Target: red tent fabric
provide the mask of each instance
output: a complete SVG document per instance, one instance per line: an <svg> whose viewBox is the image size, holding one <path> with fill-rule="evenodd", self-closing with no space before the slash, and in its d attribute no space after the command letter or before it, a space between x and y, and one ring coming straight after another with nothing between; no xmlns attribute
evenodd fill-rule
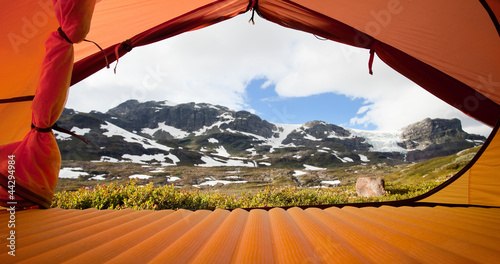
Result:
<svg viewBox="0 0 500 264"><path fill-rule="evenodd" d="M45 43L46 54L41 66L41 72L34 99L31 106L32 112L32 128L22 141L9 144L0 147L0 157L13 157L3 160L0 166L2 175L14 175L14 187L9 189L9 177L0 177L2 184L0 188L0 204L4 206L12 206L23 207L33 205L39 205L43 207L50 207L54 189L57 183L57 178L60 168L61 158L55 138L51 128L60 116L65 105L73 67L73 56L74 52L73 43L81 42L89 31L95 0L79 1L60 1L54 0L54 10L61 30L52 32ZM13 169L7 165L15 165Z"/></svg>

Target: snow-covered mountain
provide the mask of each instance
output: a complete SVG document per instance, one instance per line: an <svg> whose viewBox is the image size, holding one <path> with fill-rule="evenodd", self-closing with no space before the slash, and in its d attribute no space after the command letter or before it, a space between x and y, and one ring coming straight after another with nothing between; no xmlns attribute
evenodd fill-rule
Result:
<svg viewBox="0 0 500 264"><path fill-rule="evenodd" d="M245 111L234 111L222 106L200 103L176 104L166 101L140 103L134 100L130 100L104 113L93 111L89 113L79 113L67 108L58 122L59 126L66 128L90 140L91 144L87 145L73 137L55 131L63 160L76 160L148 163L159 163L164 166L184 165L205 166L262 166L291 167L306 164L323 167L339 166L352 164L385 162L396 163L427 159L439 156L449 155L484 142L484 137L468 134L463 131L459 120L427 119L398 131L382 132L350 129L320 121L312 121L301 125L279 124L268 122L255 115Z"/></svg>

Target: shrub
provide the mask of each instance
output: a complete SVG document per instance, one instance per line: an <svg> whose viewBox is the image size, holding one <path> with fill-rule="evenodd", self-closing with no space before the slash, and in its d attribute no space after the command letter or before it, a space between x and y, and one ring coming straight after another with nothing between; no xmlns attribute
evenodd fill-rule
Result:
<svg viewBox="0 0 500 264"><path fill-rule="evenodd" d="M387 183L386 188L387 194L381 197L367 198L356 196L355 186L320 189L289 187L267 187L254 194L250 191L244 192L238 195L229 195L224 193L195 190L193 191L176 188L172 185L167 185L155 187L152 182L146 185L138 185L136 180L131 180L122 185L112 183L108 185L97 185L94 189L83 188L70 192L65 191L54 194L52 207L57 207L65 209L85 209L89 208L104 209L119 209L130 208L138 210L148 209L152 210L169 209L212 209L219 208L223 209L269 207L298 206L363 202L392 201L410 198L426 192L437 186L439 182L433 181L406 184L406 185Z"/></svg>

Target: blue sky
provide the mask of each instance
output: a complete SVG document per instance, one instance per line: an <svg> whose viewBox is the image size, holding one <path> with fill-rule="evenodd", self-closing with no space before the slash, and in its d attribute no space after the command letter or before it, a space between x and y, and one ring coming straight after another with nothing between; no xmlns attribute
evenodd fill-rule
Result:
<svg viewBox="0 0 500 264"><path fill-rule="evenodd" d="M256 18L254 25L248 23L249 14L243 14L232 19L199 30L188 32L148 46L135 48L119 60L116 75L113 70L104 69L71 88L67 107L86 112L93 110L104 112L129 99L135 99L142 102L166 100L177 103L198 102L225 106L235 110L246 110L257 114L269 122L300 124L314 120L320 120L347 127L371 130L396 130L425 118L459 118L467 132L488 135L491 129L474 120L438 99L387 66L376 56L373 65L373 75L368 74L369 51L352 47L330 41L322 41L310 34L290 29Z"/></svg>
<svg viewBox="0 0 500 264"><path fill-rule="evenodd" d="M246 92L247 102L257 115L266 120L274 123L297 124L302 124L309 121L318 120L334 124L348 126L354 128L373 130L376 128L373 124L366 125L349 125L350 119L356 115L360 107L362 107L365 100L360 98L356 99L349 98L344 95L340 95L332 93L326 93L302 97L281 97L276 93L274 84L263 87L267 80L262 78L252 80L247 87Z"/></svg>

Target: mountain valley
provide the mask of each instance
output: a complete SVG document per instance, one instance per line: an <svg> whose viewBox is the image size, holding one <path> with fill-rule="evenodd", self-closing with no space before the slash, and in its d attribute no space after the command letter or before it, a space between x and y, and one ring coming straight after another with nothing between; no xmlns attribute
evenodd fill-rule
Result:
<svg viewBox="0 0 500 264"><path fill-rule="evenodd" d="M96 112L82 113L66 108L57 124L91 141L88 145L74 137L55 131L61 153L63 164L60 175L61 185L68 186L75 180L122 180L132 178L147 180L153 177L159 184L175 184L181 187L203 188L216 186L223 187L230 183L252 183L255 188L270 184L304 186L332 186L350 184L360 175L384 175L414 163L447 156L471 148L475 149L485 141L484 137L463 132L459 119L426 119L396 131L366 131L346 128L321 121L312 121L299 125L270 123L251 113L244 111L233 111L225 107L198 103L174 104L167 101L140 103L132 99L104 113Z"/></svg>

